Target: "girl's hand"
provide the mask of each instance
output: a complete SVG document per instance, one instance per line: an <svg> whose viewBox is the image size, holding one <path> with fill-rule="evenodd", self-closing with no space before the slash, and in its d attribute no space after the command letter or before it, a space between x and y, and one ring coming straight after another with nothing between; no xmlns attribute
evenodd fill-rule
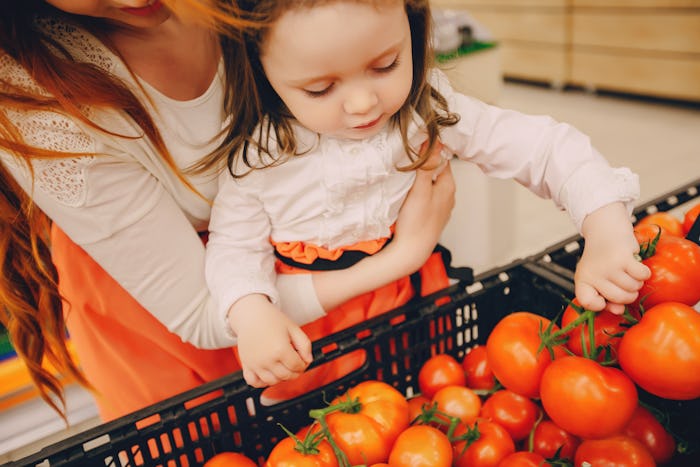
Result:
<svg viewBox="0 0 700 467"><path fill-rule="evenodd" d="M639 245L634 235L632 226L622 203L613 203L595 211L584 219L582 231L585 241L585 245L582 257L577 266L574 279L575 283L575 295L584 308L596 311L604 309L616 314L624 313L624 304L632 303L637 298L639 289L650 275L649 268L634 258L639 251Z"/></svg>
<svg viewBox="0 0 700 467"><path fill-rule="evenodd" d="M244 378L248 384L254 387L264 387L295 378L305 371L312 359L311 341L298 325L294 324L278 307L270 302L265 295L253 294L239 299L230 309L228 315L229 325L238 338L238 351Z"/></svg>

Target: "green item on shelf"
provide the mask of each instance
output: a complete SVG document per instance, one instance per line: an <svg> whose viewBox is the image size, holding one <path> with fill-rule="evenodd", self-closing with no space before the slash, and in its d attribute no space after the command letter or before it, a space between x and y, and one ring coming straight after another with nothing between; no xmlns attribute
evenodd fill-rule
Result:
<svg viewBox="0 0 700 467"><path fill-rule="evenodd" d="M437 54L435 59L439 62L445 62L473 52L479 51L494 47L497 45L497 42L486 42L474 41L467 44L464 44L454 51L449 53L443 54Z"/></svg>
<svg viewBox="0 0 700 467"><path fill-rule="evenodd" d="M3 327L0 331L0 360L9 355L14 355L15 353L14 349L10 341L9 336Z"/></svg>

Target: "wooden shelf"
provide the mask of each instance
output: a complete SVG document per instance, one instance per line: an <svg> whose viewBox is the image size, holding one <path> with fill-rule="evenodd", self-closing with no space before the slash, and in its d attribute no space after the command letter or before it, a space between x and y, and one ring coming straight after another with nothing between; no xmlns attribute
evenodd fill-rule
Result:
<svg viewBox="0 0 700 467"><path fill-rule="evenodd" d="M568 84L591 88L691 101L700 101L700 0L433 0L434 7L466 10L492 32L501 45L503 76L542 82L558 87Z"/></svg>

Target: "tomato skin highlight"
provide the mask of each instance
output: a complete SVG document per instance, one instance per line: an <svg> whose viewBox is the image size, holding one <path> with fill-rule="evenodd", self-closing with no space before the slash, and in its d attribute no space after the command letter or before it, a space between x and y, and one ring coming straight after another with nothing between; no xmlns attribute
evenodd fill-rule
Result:
<svg viewBox="0 0 700 467"><path fill-rule="evenodd" d="M577 437L560 427L551 420L543 420L537 426L533 434L533 451L541 455L546 458L553 458L558 451L561 459L573 460L576 450L580 444L581 440Z"/></svg>
<svg viewBox="0 0 700 467"><path fill-rule="evenodd" d="M619 364L633 381L646 391L663 398L678 400L688 400L700 397L700 321L700 314L691 307L682 303L668 302L654 306L646 311L639 322L628 330L622 338L619 348Z"/></svg>
<svg viewBox="0 0 700 467"><path fill-rule="evenodd" d="M592 360L576 356L568 356L556 360L547 367L542 378L541 401L545 411L551 420L568 432L582 438L603 438L620 432L630 419L638 404L637 390L631 379L623 372L615 368L605 367Z"/></svg>
<svg viewBox="0 0 700 467"><path fill-rule="evenodd" d="M303 454L295 449L296 441L291 437L287 437L275 445L269 455L264 467L338 467L338 462L332 448L328 442L324 440L317 445L318 454Z"/></svg>
<svg viewBox="0 0 700 467"><path fill-rule="evenodd" d="M426 425L414 425L403 431L396 440L391 450L388 463L392 467L451 467L453 458L452 446L446 435L436 428Z"/></svg>
<svg viewBox="0 0 700 467"><path fill-rule="evenodd" d="M396 439L410 424L408 403L404 395L388 384L380 381L368 380L351 387L344 395L338 397L332 401L331 405L350 400L358 400L360 405L359 411L352 413L337 411L329 413L325 418L332 436L336 443L345 453L352 466L356 465L386 462L392 445Z"/></svg>
<svg viewBox="0 0 700 467"><path fill-rule="evenodd" d="M591 440L584 440L576 451L574 466L581 466L585 461L592 467L611 467L615 466L634 467L655 467L656 465L653 458L641 442L629 437L619 435L608 438Z"/></svg>
<svg viewBox="0 0 700 467"><path fill-rule="evenodd" d="M506 430L498 424L485 419L479 419L469 427L473 428L475 426L479 429L480 437L465 449L466 441L459 441L453 444L454 458L453 467L496 467L506 457L515 452L515 445L512 439ZM455 436L459 436L467 431L466 425L459 425L455 432Z"/></svg>
<svg viewBox="0 0 700 467"><path fill-rule="evenodd" d="M257 467L257 463L241 453L231 452L221 452L212 457L204 463L204 467Z"/></svg>
<svg viewBox="0 0 700 467"><path fill-rule="evenodd" d="M457 386L453 385L442 388L436 392L431 401L433 404L437 403L438 410L450 416L455 417L460 419L462 423L470 424L476 420L482 409L482 403L480 397L472 390L464 386Z"/></svg>
<svg viewBox="0 0 700 467"><path fill-rule="evenodd" d="M698 203L685 212L682 226L683 230L683 236L687 235L694 223L700 213L700 203Z"/></svg>
<svg viewBox="0 0 700 467"><path fill-rule="evenodd" d="M466 386L466 378L463 367L455 358L448 354L437 354L428 359L420 368L418 378L418 385L421 394L431 399L439 389L450 385Z"/></svg>
<svg viewBox="0 0 700 467"><path fill-rule="evenodd" d="M540 467L549 464L545 463L546 459L541 455L533 452L523 451L519 451L509 455L499 462L498 467Z"/></svg>
<svg viewBox="0 0 700 467"><path fill-rule="evenodd" d="M495 392L484 402L481 413L482 417L500 425L507 430L512 439L517 442L526 438L532 430L540 414L540 408L530 399L506 389Z"/></svg>
<svg viewBox="0 0 700 467"><path fill-rule="evenodd" d="M478 345L463 357L462 364L464 369L466 378L466 386L472 389L480 389L489 390L495 388L496 381L492 371L488 363L486 346Z"/></svg>
<svg viewBox="0 0 700 467"><path fill-rule="evenodd" d="M488 337L486 346L488 362L497 380L506 388L520 395L531 398L540 398L540 383L544 370L552 361L549 352L545 350L539 351L541 340L539 336L540 328L545 329L550 324L550 320L539 315L529 312L520 311L507 315L498 322ZM553 348L555 358L566 355L565 349L560 345ZM558 327L554 324L553 331L559 331Z"/></svg>
<svg viewBox="0 0 700 467"><path fill-rule="evenodd" d="M651 276L644 283L639 292L639 300L647 310L660 303L673 301L693 306L700 301L700 273L700 246L684 238L662 235L658 240L654 254L642 261L651 270Z"/></svg>
<svg viewBox="0 0 700 467"><path fill-rule="evenodd" d="M673 236L680 237L684 237L683 229L683 225L680 219L679 219L672 214L668 212L661 211L648 215L637 222L636 226L650 225L654 225L659 227L666 233Z"/></svg>
<svg viewBox="0 0 700 467"><path fill-rule="evenodd" d="M652 456L657 464L664 464L670 461L675 453L676 443L674 438L651 412L642 406L638 406L631 419L621 433L639 441L645 446Z"/></svg>

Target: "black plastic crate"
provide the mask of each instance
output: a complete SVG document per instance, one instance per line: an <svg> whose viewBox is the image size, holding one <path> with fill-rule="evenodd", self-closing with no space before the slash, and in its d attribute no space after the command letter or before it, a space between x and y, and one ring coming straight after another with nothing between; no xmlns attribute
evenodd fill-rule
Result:
<svg viewBox="0 0 700 467"><path fill-rule="evenodd" d="M528 260L535 262L556 273L568 279L573 281L574 272L583 250L584 242L580 235L574 235L549 247L542 251L528 258ZM633 210L633 219L635 223L648 215L658 212L671 212L675 214L682 220L682 213L700 201L700 178L677 189L641 205Z"/></svg>
<svg viewBox="0 0 700 467"><path fill-rule="evenodd" d="M572 283L535 264L520 261L503 268L482 273L471 286L458 284L354 327L320 340L314 344L314 366L326 363L352 352L364 352L366 360L360 368L335 382L298 398L270 406L261 404L261 390L247 386L239 373L228 376L111 422L104 424L45 448L35 454L8 465L13 466L195 466L221 451L240 451L254 459L263 459L284 434L277 424L281 423L293 431L309 423L308 409L325 406L324 402L363 380L380 379L392 385L408 396L418 393L417 376L421 365L435 353L448 353L461 359L470 348L477 344L485 344L488 334L502 317L514 311L529 311L550 317L557 315L573 292ZM214 398L198 405L192 401L207 395Z"/></svg>

